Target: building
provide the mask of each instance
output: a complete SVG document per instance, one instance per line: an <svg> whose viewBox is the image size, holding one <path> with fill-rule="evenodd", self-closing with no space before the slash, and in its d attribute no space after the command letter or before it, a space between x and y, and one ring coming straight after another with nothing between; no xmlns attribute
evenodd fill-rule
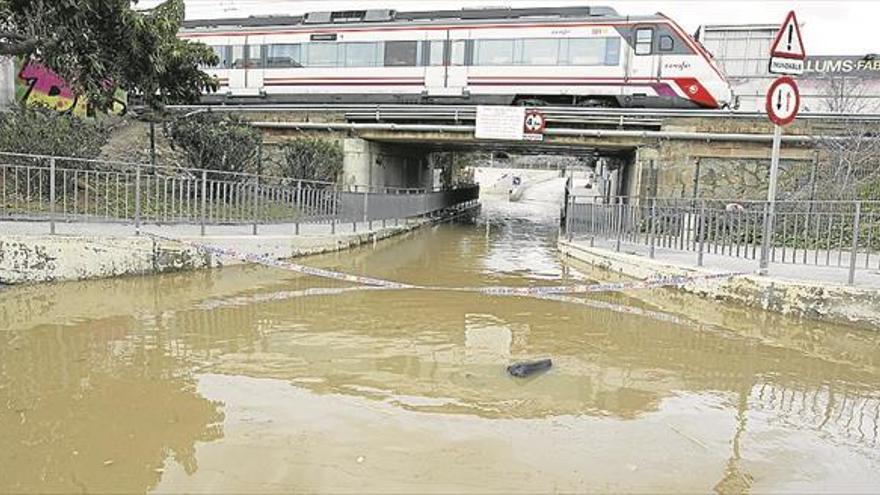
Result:
<svg viewBox="0 0 880 495"><path fill-rule="evenodd" d="M807 57L805 74L797 77L801 90L803 110L811 112L880 113L880 54L818 56ZM730 80L734 93L739 99L739 109L747 111L763 111L766 90L776 76L768 71L770 49L779 28L778 25L708 25L701 27L697 34L698 41L715 56Z"/></svg>

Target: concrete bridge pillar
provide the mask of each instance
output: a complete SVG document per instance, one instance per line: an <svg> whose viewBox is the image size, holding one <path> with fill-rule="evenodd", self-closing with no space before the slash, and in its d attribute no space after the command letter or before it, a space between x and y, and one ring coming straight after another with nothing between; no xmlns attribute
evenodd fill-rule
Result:
<svg viewBox="0 0 880 495"><path fill-rule="evenodd" d="M433 169L428 158L428 153L416 147L391 143L371 141L358 138L346 138L343 144L344 157L343 162L343 186L368 185L375 187L426 188L433 180Z"/></svg>

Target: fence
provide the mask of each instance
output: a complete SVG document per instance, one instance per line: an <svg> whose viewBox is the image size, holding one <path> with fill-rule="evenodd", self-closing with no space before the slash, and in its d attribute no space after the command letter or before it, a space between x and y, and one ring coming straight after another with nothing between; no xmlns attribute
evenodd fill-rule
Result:
<svg viewBox="0 0 880 495"><path fill-rule="evenodd" d="M705 254L717 255L758 261L762 270L770 263L794 264L846 268L850 285L854 283L857 269L880 269L880 201L777 201L772 218L768 202L700 199L692 200L678 199L617 197L606 203L600 199L570 196L566 211L566 229L570 238L581 236L611 240L619 252L623 244L646 246L650 257L654 258L657 248L695 252L698 265L703 266Z"/></svg>
<svg viewBox="0 0 880 495"><path fill-rule="evenodd" d="M446 191L431 191L410 188L342 187L333 183L264 175L105 161L6 153L0 152L0 219L49 221L51 233L55 232L55 222L91 222L134 224L137 230L143 224L201 224L203 234L207 225L254 225L254 234L260 224L294 223L299 234L299 223L338 223L410 218L425 215L479 198L477 185Z"/></svg>

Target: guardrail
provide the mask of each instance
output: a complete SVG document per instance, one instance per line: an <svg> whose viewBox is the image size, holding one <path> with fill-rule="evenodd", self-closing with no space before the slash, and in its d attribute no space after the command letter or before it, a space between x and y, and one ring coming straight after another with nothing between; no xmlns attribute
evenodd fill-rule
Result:
<svg viewBox="0 0 880 495"><path fill-rule="evenodd" d="M703 266L705 255L710 254L759 261L764 241L765 224L769 221L768 202L759 201L617 197L605 202L598 198L571 195L566 206L565 229L570 238L585 237L612 241L619 252L623 245L640 245L648 248L648 255L653 258L658 248L694 252L699 266ZM768 246L767 260L772 263L807 265L844 268L848 270L848 283L853 285L858 269L880 269L880 201L778 201L776 205Z"/></svg>
<svg viewBox="0 0 880 495"><path fill-rule="evenodd" d="M300 223L331 224L334 233L338 222L367 222L424 216L479 197L479 187L473 186L447 191L428 191L424 189L365 186L341 186L334 183L282 177L181 167L0 152L0 219L50 222L50 233L55 234L55 222L106 223L133 224L137 233L143 224L173 225L178 224L200 225L203 236L208 225L253 225L254 235L261 224L293 223L298 235Z"/></svg>
<svg viewBox="0 0 880 495"><path fill-rule="evenodd" d="M267 103L260 104L188 105L172 106L168 108L178 111L194 111L205 110L244 113L299 112L313 113L348 114L357 119L377 121L389 120L391 116L397 115L403 120L410 120L422 115L428 120L450 120L456 122L475 121L477 105L374 104L287 104ZM545 106L536 108L542 111L549 120L568 121L582 117L605 118L611 123L618 124L621 118L635 120L625 121L623 125L631 123L635 126L640 118L647 126L656 123L645 119L658 119L676 117L752 119L766 119L766 113L726 110L615 108L569 107ZM856 114L852 115L826 112L805 112L798 115L799 120L880 122L880 114Z"/></svg>

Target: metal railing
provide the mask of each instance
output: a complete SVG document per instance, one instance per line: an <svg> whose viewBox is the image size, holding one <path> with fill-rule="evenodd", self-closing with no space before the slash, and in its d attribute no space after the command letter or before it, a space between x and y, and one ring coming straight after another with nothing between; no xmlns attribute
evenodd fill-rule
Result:
<svg viewBox="0 0 880 495"><path fill-rule="evenodd" d="M705 199L680 199L617 197L607 202L597 198L571 196L567 204L565 226L569 238L585 237L610 241L619 252L623 245L644 246L652 259L658 248L695 253L698 266L703 266L705 255L717 255L756 261L760 267L763 255L767 263L807 265L848 269L848 283L853 284L858 269L880 269L880 201L777 201L772 223L767 202ZM773 228L765 238L765 227L769 221Z"/></svg>
<svg viewBox="0 0 880 495"><path fill-rule="evenodd" d="M48 221L54 235L56 222L111 223L134 224L137 233L142 224L176 225L181 224L200 225L203 235L207 225L253 225L253 233L260 224L294 223L298 235L300 223L334 224L344 222L368 222L377 220L402 219L424 215L478 198L478 188L473 186L447 191L430 191L414 188L372 187L352 186L344 188L334 183L265 175L133 163L21 154L0 152L0 220Z"/></svg>

